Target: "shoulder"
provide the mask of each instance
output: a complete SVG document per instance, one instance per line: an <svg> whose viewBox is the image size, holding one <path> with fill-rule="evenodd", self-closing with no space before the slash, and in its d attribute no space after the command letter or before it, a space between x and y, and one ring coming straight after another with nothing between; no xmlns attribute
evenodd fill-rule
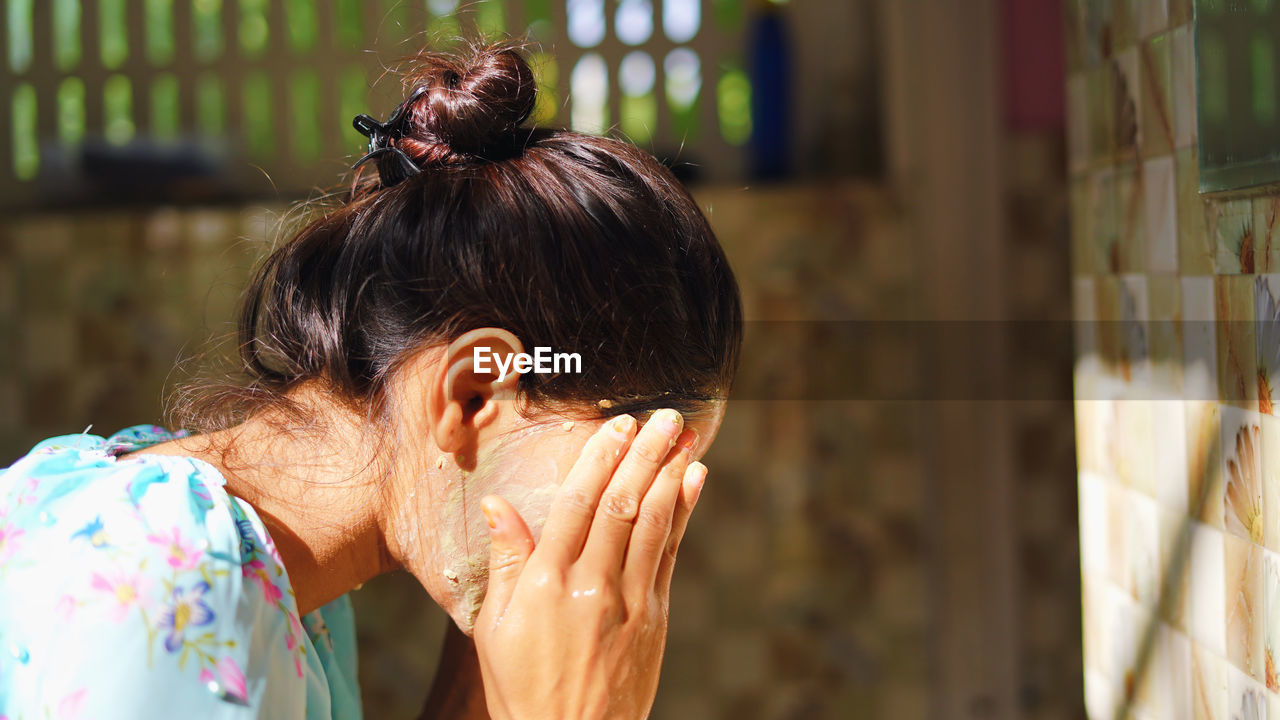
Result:
<svg viewBox="0 0 1280 720"><path fill-rule="evenodd" d="M0 708L56 709L63 700L88 703L85 707L120 707L121 716L138 716L142 707L183 712L210 703L224 709L271 709L270 716L304 717L308 681L304 672L305 643L287 576L259 519L247 505L225 492L221 475L210 466L192 458L152 455L117 458L107 451L107 441L91 436L69 436L45 441L0 475L0 584L17 592L0 593L0 649L8 647L16 663L0 654Z"/></svg>

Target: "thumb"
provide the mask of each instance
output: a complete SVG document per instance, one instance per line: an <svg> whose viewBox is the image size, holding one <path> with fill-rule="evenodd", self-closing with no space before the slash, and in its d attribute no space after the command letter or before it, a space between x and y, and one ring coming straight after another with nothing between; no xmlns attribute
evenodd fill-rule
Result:
<svg viewBox="0 0 1280 720"><path fill-rule="evenodd" d="M498 496L490 495L481 500L481 507L490 528L491 543L488 587L485 606L493 605L492 610L500 614L506 607L514 593L517 581L534 547L534 541L526 524L515 509L504 499Z"/></svg>

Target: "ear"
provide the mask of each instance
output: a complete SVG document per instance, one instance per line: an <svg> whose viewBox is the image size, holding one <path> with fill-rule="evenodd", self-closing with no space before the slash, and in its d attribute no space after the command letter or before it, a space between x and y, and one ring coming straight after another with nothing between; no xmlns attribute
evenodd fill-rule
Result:
<svg viewBox="0 0 1280 720"><path fill-rule="evenodd" d="M509 331L498 328L479 328L465 333L449 344L428 379L426 396L430 431L438 447L444 452L473 454L478 432L485 427L494 424L504 411L511 411L519 376L510 366L510 357L525 350L519 339ZM507 365L505 377L499 372L497 358Z"/></svg>

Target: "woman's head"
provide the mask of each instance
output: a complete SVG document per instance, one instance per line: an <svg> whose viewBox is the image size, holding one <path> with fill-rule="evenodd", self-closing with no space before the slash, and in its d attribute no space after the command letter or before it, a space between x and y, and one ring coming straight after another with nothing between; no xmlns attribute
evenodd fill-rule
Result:
<svg viewBox="0 0 1280 720"><path fill-rule="evenodd" d="M628 143L569 131L528 128L523 125L535 99L535 80L527 62L510 46L487 46L460 55L422 54L406 75L406 90L426 89L404 108L403 134L389 142L422 169L394 185L363 164L346 202L310 223L277 248L254 276L239 325L239 348L248 380L234 407L239 415L286 406L301 388L312 387L376 422L369 426L396 438L397 452L405 450L405 417L425 409L421 421L466 477L438 477L439 483L480 483L509 474L511 465L533 463L546 444L524 445L516 458L480 433L449 450L440 415L452 409L458 423L502 398L530 428L540 423L560 432L550 446L579 436L596 419L669 407L717 422L733 376L741 342L741 300L728 262L695 200L660 162ZM500 380L486 375L466 361L480 345L496 354L548 348L554 353L578 354L581 372L530 373ZM439 408L429 409L426 398L403 397L403 388L442 387ZM480 496L459 514L475 515ZM442 379L404 382L407 375ZM505 438L519 428L508 421ZM568 466L555 461L561 479Z"/></svg>
<svg viewBox="0 0 1280 720"><path fill-rule="evenodd" d="M425 54L408 77L407 88L426 86L429 90L407 110L406 136L395 144L424 168L419 174L385 189L376 177L359 177L350 202L309 224L272 254L254 280L240 325L240 348L255 389L272 398L308 380L322 380L331 390L361 405L375 406L400 363L419 347L447 342L478 326L509 329L529 350L540 347L582 355L582 373L521 376L517 392L529 409L587 409L612 414L672 407L693 412L726 394L736 363L741 332L739 294L728 263L707 222L686 189L656 159L626 142L570 132L521 127L532 105L536 86L530 68L517 51L493 46L462 57Z"/></svg>

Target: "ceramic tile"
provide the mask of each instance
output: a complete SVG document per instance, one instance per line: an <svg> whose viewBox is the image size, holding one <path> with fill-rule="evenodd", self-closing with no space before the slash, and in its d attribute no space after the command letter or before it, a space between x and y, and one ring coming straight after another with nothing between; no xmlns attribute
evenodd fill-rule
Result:
<svg viewBox="0 0 1280 720"><path fill-rule="evenodd" d="M1197 137L1196 95L1193 35L1190 27L1182 26L1169 33L1171 78L1172 87L1171 98L1173 117L1175 148L1186 149L1195 146Z"/></svg>
<svg viewBox="0 0 1280 720"><path fill-rule="evenodd" d="M1156 495L1155 464L1155 447L1153 435L1152 401L1140 399L1118 402L1119 436L1118 441L1123 449L1118 455L1117 475L1121 483L1151 499Z"/></svg>
<svg viewBox="0 0 1280 720"><path fill-rule="evenodd" d="M1182 329L1183 351L1183 397L1189 400L1216 400L1218 396L1217 336L1214 281L1212 277L1184 276L1181 280Z"/></svg>
<svg viewBox="0 0 1280 720"><path fill-rule="evenodd" d="M1143 607L1149 610L1155 610L1157 603L1161 580L1159 560L1160 553L1156 514L1156 504L1151 498L1133 492L1128 500L1131 510L1129 538L1130 546L1128 557L1131 564L1132 594L1135 600Z"/></svg>
<svg viewBox="0 0 1280 720"><path fill-rule="evenodd" d="M1252 222L1256 250L1255 254L1258 260L1258 273L1280 273L1280 230L1277 226L1277 215L1280 211L1280 196L1265 196L1253 199L1252 204L1253 217Z"/></svg>
<svg viewBox="0 0 1280 720"><path fill-rule="evenodd" d="M1227 663L1217 654L1192 642L1191 663L1193 719L1198 720L1228 720L1229 696L1227 682Z"/></svg>
<svg viewBox="0 0 1280 720"><path fill-rule="evenodd" d="M1253 543L1261 544L1264 538L1261 417L1259 413L1224 405L1221 412L1224 491L1224 527L1228 533Z"/></svg>
<svg viewBox="0 0 1280 720"><path fill-rule="evenodd" d="M1162 34L1142 42L1139 47L1142 81L1141 93L1142 155L1147 158L1171 155L1174 145L1174 119L1170 91L1172 87L1172 45L1170 36Z"/></svg>
<svg viewBox="0 0 1280 720"><path fill-rule="evenodd" d="M1139 389L1141 397L1149 397L1151 380L1149 308L1150 295L1146 276L1126 275L1120 278L1116 288L1120 336L1120 371L1123 379Z"/></svg>
<svg viewBox="0 0 1280 720"><path fill-rule="evenodd" d="M1251 274L1256 272L1257 249L1253 232L1253 202L1247 199L1234 199L1214 202L1209 204L1210 221L1215 230L1215 271L1219 274Z"/></svg>
<svg viewBox="0 0 1280 720"><path fill-rule="evenodd" d="M1076 276L1072 282L1073 327L1076 345L1077 357L1087 357L1096 353L1096 337L1098 322L1096 287L1094 278L1086 276Z"/></svg>
<svg viewBox="0 0 1280 720"><path fill-rule="evenodd" d="M1129 274L1147 272L1146 261L1148 256L1144 226L1145 212L1145 195L1136 160L1130 164L1115 167L1113 189L1115 196L1116 248L1119 272Z"/></svg>
<svg viewBox="0 0 1280 720"><path fill-rule="evenodd" d="M1263 639L1266 623L1263 607L1264 603L1263 566L1262 548L1248 541L1228 534L1224 538L1225 605L1226 609L1226 657L1235 666L1257 681L1265 681L1265 656L1263 648Z"/></svg>
<svg viewBox="0 0 1280 720"><path fill-rule="evenodd" d="M1083 276L1095 274L1104 270L1095 247L1093 230L1092 201L1095 185L1089 174L1071 181L1069 188L1069 202L1072 218L1069 229L1071 238L1072 268L1073 276Z"/></svg>
<svg viewBox="0 0 1280 720"><path fill-rule="evenodd" d="M1118 706L1110 687L1110 678L1098 671L1085 671L1085 705L1089 718L1106 718L1113 717Z"/></svg>
<svg viewBox="0 0 1280 720"><path fill-rule="evenodd" d="M1171 511L1157 505L1157 529L1159 537L1159 565L1162 582L1158 612L1161 619L1171 627L1183 632L1187 631L1188 582L1189 578L1187 571L1188 552L1191 534L1191 522L1185 513Z"/></svg>
<svg viewBox="0 0 1280 720"><path fill-rule="evenodd" d="M1162 507L1185 515L1188 510L1187 432L1184 401L1179 400L1152 401L1151 419L1154 454L1153 472L1155 484L1155 497Z"/></svg>
<svg viewBox="0 0 1280 720"><path fill-rule="evenodd" d="M1178 148L1175 155L1176 217L1179 252L1179 269L1185 275L1209 275L1213 273L1216 253L1214 238L1207 230L1207 202L1199 193L1198 187L1199 177L1197 151L1195 147Z"/></svg>
<svg viewBox="0 0 1280 720"><path fill-rule="evenodd" d="M1197 644L1219 655L1225 655L1226 607L1224 594L1225 580L1224 562L1225 558L1224 535L1219 529L1196 523L1192 528L1189 569L1190 575L1194 580L1188 583L1190 594L1188 603L1190 635Z"/></svg>
<svg viewBox="0 0 1280 720"><path fill-rule="evenodd" d="M1189 720L1192 716L1192 689L1191 648L1189 640L1183 633L1165 626L1160 626L1158 642L1158 651L1164 659L1166 686L1157 699L1156 716L1172 720Z"/></svg>
<svg viewBox="0 0 1280 720"><path fill-rule="evenodd" d="M1138 33L1140 38L1147 38L1154 34L1162 32L1169 26L1169 15L1168 0L1146 0L1138 5Z"/></svg>
<svg viewBox="0 0 1280 720"><path fill-rule="evenodd" d="M1148 277L1148 299L1151 379L1152 387L1151 397L1157 399L1183 399L1183 352L1181 292L1180 278L1172 275L1153 275Z"/></svg>
<svg viewBox="0 0 1280 720"><path fill-rule="evenodd" d="M1280 677L1277 670L1280 659L1280 555L1266 549L1263 553L1264 618L1265 630L1263 642L1264 650L1264 683L1274 693L1280 693Z"/></svg>
<svg viewBox="0 0 1280 720"><path fill-rule="evenodd" d="M1236 668L1232 667L1227 670L1228 711L1230 718L1244 720L1265 720L1267 713L1267 700L1265 688L1258 682Z"/></svg>
<svg viewBox="0 0 1280 720"><path fill-rule="evenodd" d="M1143 225L1146 238L1146 269L1152 273L1177 273L1178 246L1176 208L1175 160L1171 154L1145 161L1143 167L1144 220Z"/></svg>
<svg viewBox="0 0 1280 720"><path fill-rule="evenodd" d="M1118 203L1119 196L1117 174L1113 169L1107 169L1093 174L1090 192L1090 205L1092 217L1090 223L1093 236L1094 254L1097 259L1099 272L1108 273L1120 273L1132 264L1131 259L1125 256L1125 251L1132 249L1121 247L1122 223Z"/></svg>
<svg viewBox="0 0 1280 720"><path fill-rule="evenodd" d="M1077 463L1081 477L1088 476L1109 477L1106 459L1106 449L1105 432L1109 430L1105 424L1113 415L1108 405L1112 401L1091 399L1085 395L1081 395L1075 402L1077 425Z"/></svg>
<svg viewBox="0 0 1280 720"><path fill-rule="evenodd" d="M1115 151L1113 157L1117 164L1129 162L1137 156L1144 142L1143 123L1140 116L1142 87L1144 79L1141 70L1141 63L1139 50L1136 45L1116 51L1113 63L1114 113Z"/></svg>
<svg viewBox="0 0 1280 720"><path fill-rule="evenodd" d="M1108 526L1106 535L1109 543L1106 565L1111 585L1133 598L1135 591L1135 584L1133 574L1133 566L1129 558L1134 543L1129 539L1134 527L1129 520L1132 511L1130 493L1128 489L1108 483L1107 492Z"/></svg>
<svg viewBox="0 0 1280 720"><path fill-rule="evenodd" d="M1115 106L1119 73L1112 63L1107 62L1093 67L1086 71L1089 102L1087 109L1089 120L1089 136L1091 164L1096 167L1103 167L1114 162L1116 147L1116 120L1113 108Z"/></svg>
<svg viewBox="0 0 1280 720"><path fill-rule="evenodd" d="M1262 441L1262 464L1263 516L1264 520L1263 537L1263 545L1273 550L1280 550L1280 419L1269 415L1261 415Z"/></svg>
<svg viewBox="0 0 1280 720"><path fill-rule="evenodd" d="M1108 665L1111 669L1113 691L1117 697L1131 698L1136 689L1136 667L1139 650L1147 624L1143 619L1139 606L1133 601L1131 596L1113 588L1109 597L1110 624L1108 628L1109 654Z"/></svg>
<svg viewBox="0 0 1280 720"><path fill-rule="evenodd" d="M1215 324L1217 349L1219 398L1223 401L1244 407L1258 408L1257 348L1255 318L1255 278L1249 275L1220 275L1215 277L1215 317L1220 320Z"/></svg>
<svg viewBox="0 0 1280 720"><path fill-rule="evenodd" d="M1078 177L1090 168L1091 152L1089 134L1090 129L1088 109L1089 101L1087 75L1082 72L1076 72L1069 75L1066 83L1067 101L1067 127L1068 167L1071 177Z"/></svg>
<svg viewBox="0 0 1280 720"><path fill-rule="evenodd" d="M1167 0L1168 4L1169 24L1172 28L1184 25L1192 21L1193 15L1193 0Z"/></svg>
<svg viewBox="0 0 1280 720"><path fill-rule="evenodd" d="M1121 321L1124 316L1122 282L1118 276L1108 275L1096 278L1096 307L1098 320L1097 331L1098 354L1105 364L1110 375L1128 382L1131 378L1131 369L1125 353L1125 331L1132 328ZM1131 298L1130 316L1137 314L1136 301Z"/></svg>
<svg viewBox="0 0 1280 720"><path fill-rule="evenodd" d="M1276 403L1280 403L1280 274L1258 275L1255 281L1255 307L1257 358L1257 389L1259 410L1265 414L1275 415Z"/></svg>
<svg viewBox="0 0 1280 720"><path fill-rule="evenodd" d="M1162 659L1148 654L1144 656L1147 644L1158 642L1157 629L1161 623L1145 606L1133 606L1134 658L1126 677L1125 686L1129 691L1134 711L1153 718L1155 711L1157 693L1163 690L1162 676L1168 674Z"/></svg>
<svg viewBox="0 0 1280 720"><path fill-rule="evenodd" d="M1190 401L1186 404L1188 435L1188 497L1193 516L1205 523L1221 529L1224 519L1224 500L1222 466L1221 418L1220 413L1222 406L1212 401Z"/></svg>
<svg viewBox="0 0 1280 720"><path fill-rule="evenodd" d="M1140 0L1113 0L1109 3L1103 5L1110 5L1112 13L1112 36L1113 48L1117 51L1122 51L1135 43L1139 35Z"/></svg>

